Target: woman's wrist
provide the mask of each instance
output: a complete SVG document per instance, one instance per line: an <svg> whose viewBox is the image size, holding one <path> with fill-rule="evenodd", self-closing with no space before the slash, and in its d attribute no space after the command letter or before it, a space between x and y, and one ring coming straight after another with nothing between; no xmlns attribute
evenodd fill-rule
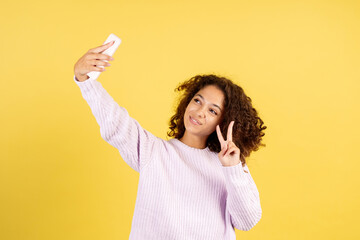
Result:
<svg viewBox="0 0 360 240"><path fill-rule="evenodd" d="M90 78L85 74L86 75L82 76L75 75L75 79L80 82L83 82L87 80L88 79Z"/></svg>

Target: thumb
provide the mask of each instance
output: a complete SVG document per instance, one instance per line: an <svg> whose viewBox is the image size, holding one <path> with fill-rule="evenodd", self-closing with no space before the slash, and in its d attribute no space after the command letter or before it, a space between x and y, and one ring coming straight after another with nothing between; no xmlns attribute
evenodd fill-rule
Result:
<svg viewBox="0 0 360 240"><path fill-rule="evenodd" d="M108 48L113 45L114 41L110 41L112 42L109 42L100 46L97 47L89 50L89 52L96 53L100 53L104 51Z"/></svg>

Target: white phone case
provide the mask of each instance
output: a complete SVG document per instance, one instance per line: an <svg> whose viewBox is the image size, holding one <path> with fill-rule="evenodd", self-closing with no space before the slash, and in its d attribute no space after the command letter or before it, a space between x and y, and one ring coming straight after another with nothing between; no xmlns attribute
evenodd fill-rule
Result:
<svg viewBox="0 0 360 240"><path fill-rule="evenodd" d="M115 41L113 45L101 53L104 54L111 56L112 56L119 46L121 42L121 39L114 34L112 32L105 41L103 45L109 43L107 42ZM92 71L87 74L90 78L96 80L99 76L101 72L97 71ZM98 66L96 67L104 68L104 66ZM101 60L107 62L109 62L106 60Z"/></svg>

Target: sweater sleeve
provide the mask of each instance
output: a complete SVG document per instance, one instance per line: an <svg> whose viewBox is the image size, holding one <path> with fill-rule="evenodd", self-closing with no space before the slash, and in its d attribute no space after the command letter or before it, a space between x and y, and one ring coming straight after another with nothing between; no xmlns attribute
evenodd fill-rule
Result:
<svg viewBox="0 0 360 240"><path fill-rule="evenodd" d="M226 184L226 188L228 193L227 198L227 211L229 212L231 221L234 227L239 230L248 231L253 227L260 221L262 214L262 210L260 202L259 193L255 183L246 164L243 168L241 161L239 164L232 166L222 166L223 172L225 176ZM244 172L245 169L248 173Z"/></svg>
<svg viewBox="0 0 360 240"><path fill-rule="evenodd" d="M117 149L124 160L131 168L138 172L147 164L150 158L149 156L154 143L158 138L148 131L142 128L138 121L132 118L124 107L119 106L103 87L101 83L94 79L90 78L87 80L82 82L78 81L74 74L74 80L79 87L83 97L88 104L96 120L100 127L100 134L103 139Z"/></svg>

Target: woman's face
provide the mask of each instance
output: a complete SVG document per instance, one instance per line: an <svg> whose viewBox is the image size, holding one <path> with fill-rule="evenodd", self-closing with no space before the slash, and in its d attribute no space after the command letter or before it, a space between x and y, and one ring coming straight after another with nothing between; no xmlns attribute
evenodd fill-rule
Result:
<svg viewBox="0 0 360 240"><path fill-rule="evenodd" d="M213 85L207 85L197 92L189 103L186 109L184 116L184 123L186 130L186 134L195 135L199 138L205 137L206 138L212 133L216 130L216 125L221 123L220 122L224 113L224 103L225 97L223 93L220 89ZM199 122L194 124L193 120Z"/></svg>

